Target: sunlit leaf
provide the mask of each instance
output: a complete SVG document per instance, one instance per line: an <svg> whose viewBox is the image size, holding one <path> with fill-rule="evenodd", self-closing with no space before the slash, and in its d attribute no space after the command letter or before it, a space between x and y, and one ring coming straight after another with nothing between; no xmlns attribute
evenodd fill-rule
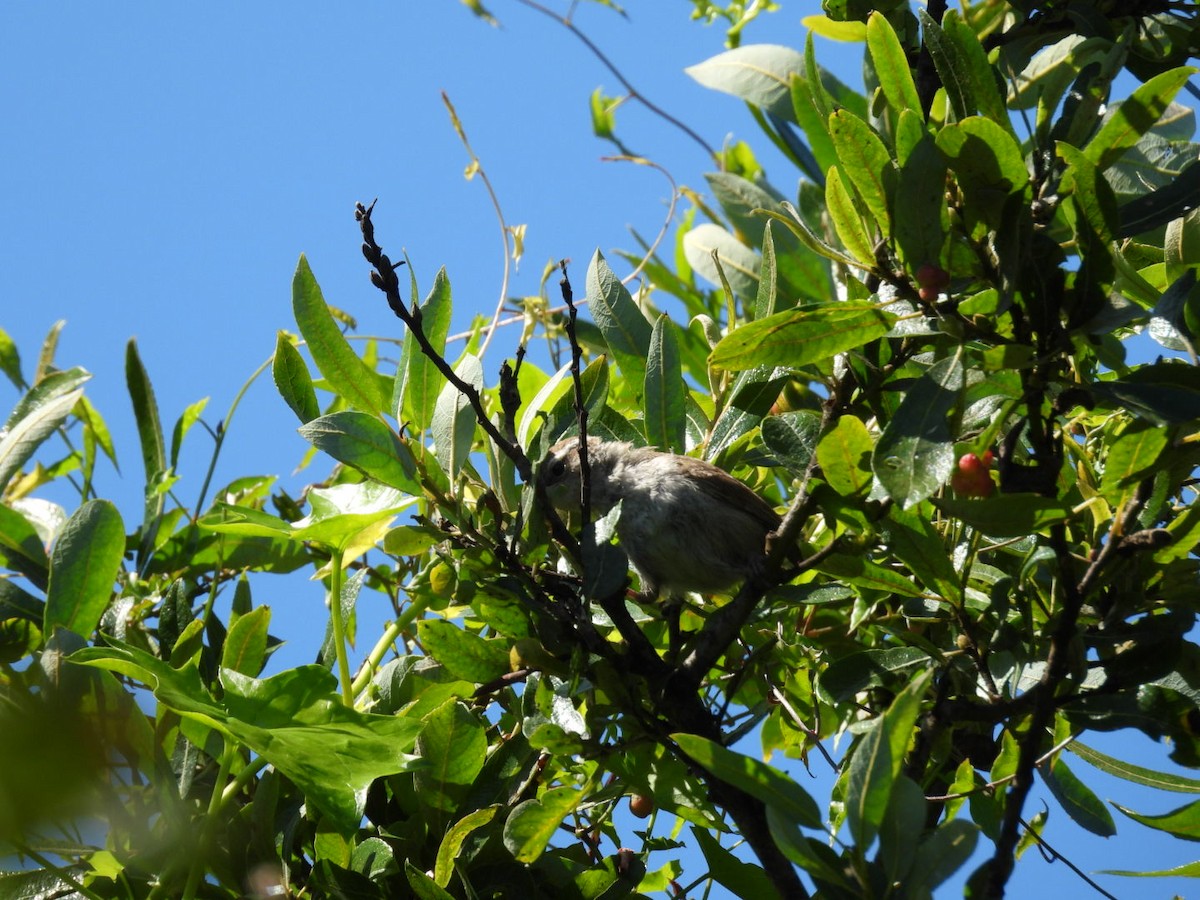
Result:
<svg viewBox="0 0 1200 900"><path fill-rule="evenodd" d="M711 364L730 370L742 370L756 366L773 365L797 367L827 359L836 354L859 347L886 334L891 327L892 317L873 304L844 302L820 305L806 305L743 325L725 337L714 350L710 358Z"/></svg>
<svg viewBox="0 0 1200 900"><path fill-rule="evenodd" d="M768 112L794 122L790 91L790 78L792 74L802 72L804 67L802 55L787 46L759 44L741 46L720 54L684 70L690 76L704 86L734 95Z"/></svg>

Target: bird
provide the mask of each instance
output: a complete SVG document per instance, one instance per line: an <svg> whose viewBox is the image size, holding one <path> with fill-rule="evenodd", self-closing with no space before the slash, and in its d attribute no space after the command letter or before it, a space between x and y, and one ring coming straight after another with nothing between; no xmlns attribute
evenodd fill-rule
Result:
<svg viewBox="0 0 1200 900"><path fill-rule="evenodd" d="M713 464L692 457L590 436L587 442L590 473L590 506L595 515L605 515L621 502L617 531L619 541L640 579L642 596L647 600L680 598L684 593L719 594L764 571L767 536L778 528L782 518L766 500L735 478ZM562 512L578 514L581 501L581 472L578 437L572 437L551 446L538 474L550 502Z"/></svg>

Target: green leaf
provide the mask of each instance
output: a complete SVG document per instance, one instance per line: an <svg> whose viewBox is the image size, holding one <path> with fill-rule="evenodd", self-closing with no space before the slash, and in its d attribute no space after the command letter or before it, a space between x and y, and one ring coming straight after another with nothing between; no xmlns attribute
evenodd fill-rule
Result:
<svg viewBox="0 0 1200 900"><path fill-rule="evenodd" d="M579 804L585 797L585 793L574 787L560 787L548 790L539 797L519 804L509 816L505 824L503 835L504 844L519 863L531 863L539 858L563 821Z"/></svg>
<svg viewBox="0 0 1200 900"><path fill-rule="evenodd" d="M910 597L921 597L925 594L922 588L912 582L901 573L874 562L862 555L834 554L821 561L816 567L821 572L834 576L841 581L867 590L894 594Z"/></svg>
<svg viewBox="0 0 1200 900"><path fill-rule="evenodd" d="M873 242L865 227L837 166L833 166L828 171L825 189L826 206L837 235L849 252L860 261L869 266L875 263Z"/></svg>
<svg viewBox="0 0 1200 900"><path fill-rule="evenodd" d="M1200 799L1170 812L1160 815L1144 815L1117 804L1113 804L1117 809L1130 818L1150 828L1168 833L1183 840L1200 841Z"/></svg>
<svg viewBox="0 0 1200 900"><path fill-rule="evenodd" d="M760 366L748 369L739 373L728 393L728 399L712 427L706 450L707 457L711 459L734 442L754 429L774 405L789 374L783 367Z"/></svg>
<svg viewBox="0 0 1200 900"><path fill-rule="evenodd" d="M746 300L757 296L759 271L761 267L761 261L758 255L728 231L720 226L712 223L704 223L691 229L684 235L683 244L688 263L695 271L714 284L720 285L722 269L736 295ZM718 255L720 271L713 259L714 250Z"/></svg>
<svg viewBox="0 0 1200 900"><path fill-rule="evenodd" d="M0 503L0 546L3 550L2 556L7 567L21 573L37 588L45 590L49 560L43 542L34 526L21 512L6 505Z"/></svg>
<svg viewBox="0 0 1200 900"><path fill-rule="evenodd" d="M904 211L904 215L896 218L894 238L910 269L913 273L924 264L938 265L943 256L942 250L949 230L949 216L945 199L946 163L933 138L926 133L913 147L900 171L895 200L896 209Z"/></svg>
<svg viewBox="0 0 1200 900"><path fill-rule="evenodd" d="M883 234L891 234L891 217L889 212L893 193L896 189L896 167L884 142L866 122L844 109L838 109L829 116L829 130L837 153L839 167L852 183Z"/></svg>
<svg viewBox="0 0 1200 900"><path fill-rule="evenodd" d="M309 370L301 355L287 335L281 331L278 335L272 366L272 376L277 389L287 404L304 424L320 416L320 409Z"/></svg>
<svg viewBox="0 0 1200 900"><path fill-rule="evenodd" d="M462 848L472 833L489 824L502 808L498 806L491 806L475 810L462 817L449 828L442 840L437 853L434 872L434 881L441 887L447 887L455 871L455 864L462 852Z"/></svg>
<svg viewBox="0 0 1200 900"><path fill-rule="evenodd" d="M411 859L405 859L404 863L406 878L417 900L455 900L454 895L447 891L425 872L413 865Z"/></svg>
<svg viewBox="0 0 1200 900"><path fill-rule="evenodd" d="M1075 776L1060 758L1056 758L1049 769L1041 769L1043 778L1051 792L1070 817L1083 828L1102 837L1109 837L1116 834L1115 824L1110 813L1094 792ZM1200 828L1196 828L1196 839L1200 841Z"/></svg>
<svg viewBox="0 0 1200 900"><path fill-rule="evenodd" d="M262 606L238 617L232 623L226 636L222 651L222 667L252 677L259 675L265 661L269 635L270 611L269 607Z"/></svg>
<svg viewBox="0 0 1200 900"><path fill-rule="evenodd" d="M1200 162L1192 162L1165 185L1121 205L1118 210L1119 224L1117 238L1128 238L1153 230L1187 214L1196 208L1200 194Z"/></svg>
<svg viewBox="0 0 1200 900"><path fill-rule="evenodd" d="M777 893L763 868L737 858L726 848L722 846L708 829L692 826L691 831L707 863L709 876L737 897L746 900L775 897Z"/></svg>
<svg viewBox="0 0 1200 900"><path fill-rule="evenodd" d="M767 763L733 752L703 737L677 732L670 737L688 757L719 779L755 797L794 823L819 830L823 827L820 811L814 800L795 782Z"/></svg>
<svg viewBox="0 0 1200 900"><path fill-rule="evenodd" d="M848 497L866 493L872 484L873 476L870 467L871 454L874 446L869 433L861 420L851 415L843 415L837 422L820 440L817 446L818 461L826 481L841 494Z"/></svg>
<svg viewBox="0 0 1200 900"><path fill-rule="evenodd" d="M921 114L920 101L906 55L893 27L884 14L874 10L867 20L867 44L880 85L889 104L898 117L905 108Z"/></svg>
<svg viewBox="0 0 1200 900"><path fill-rule="evenodd" d="M407 444L384 422L375 416L353 410L344 410L314 419L299 428L299 433L316 447L339 461L356 468L380 482L412 494L420 494L415 459Z"/></svg>
<svg viewBox="0 0 1200 900"><path fill-rule="evenodd" d="M933 833L925 837L918 848L911 872L915 875L913 888L923 887L931 891L961 869L974 852L979 834L979 827L963 818L941 823Z"/></svg>
<svg viewBox="0 0 1200 900"><path fill-rule="evenodd" d="M415 772L415 787L421 798L423 808L449 813L455 810L483 768L488 748L488 739L484 725L461 701L451 698L423 717L424 725L416 744L417 753L426 764Z"/></svg>
<svg viewBox="0 0 1200 900"><path fill-rule="evenodd" d="M1200 418L1200 368L1179 362L1159 361L1133 370L1122 377L1111 381L1093 382L1090 387L1099 400L1124 408L1157 424L1184 424Z"/></svg>
<svg viewBox="0 0 1200 900"><path fill-rule="evenodd" d="M1110 167L1147 132L1157 123L1175 95L1191 76L1200 71L1196 67L1184 66L1160 73L1135 89L1131 95L1118 106L1084 149L1085 154L1102 172Z"/></svg>
<svg viewBox="0 0 1200 900"><path fill-rule="evenodd" d="M1161 790L1200 794L1200 780L1187 778L1172 774L1159 772L1141 767L1106 755L1076 740L1066 748L1092 765L1111 775L1132 782Z"/></svg>
<svg viewBox="0 0 1200 900"><path fill-rule="evenodd" d="M887 532L889 545L895 555L908 566L915 576L931 592L954 604L961 603L963 592L961 580L948 553L944 538L930 522L930 517L913 510L902 510L894 506L888 512Z"/></svg>
<svg viewBox="0 0 1200 900"><path fill-rule="evenodd" d="M889 494L906 510L932 494L948 481L954 462L953 440L947 424L947 415L957 406L964 382L961 352L937 362L910 388L893 417L880 436L872 458L873 471Z"/></svg>
<svg viewBox="0 0 1200 900"><path fill-rule="evenodd" d="M21 369L19 350L6 330L0 329L0 369L11 381L18 391L25 391L26 385Z"/></svg>
<svg viewBox="0 0 1200 900"><path fill-rule="evenodd" d="M910 889L924 874L914 866L914 855L925 826L927 804L921 787L906 776L900 775L895 781L888 806L879 830L879 858L884 867L889 883L903 883Z"/></svg>
<svg viewBox="0 0 1200 900"><path fill-rule="evenodd" d="M926 672L912 681L894 700L886 713L876 719L858 742L845 777L845 800L849 830L859 847L868 847L878 833L889 805L893 791L920 709L920 698L932 673Z"/></svg>
<svg viewBox="0 0 1200 900"><path fill-rule="evenodd" d="M1100 870L1101 874L1105 874L1132 877L1183 877L1200 878L1200 861L1197 861L1166 870L1158 870L1141 872L1126 870Z"/></svg>
<svg viewBox="0 0 1200 900"><path fill-rule="evenodd" d="M1007 108L1005 93L996 78L997 69L988 60L988 56L974 28L964 20L957 9L946 10L941 23L942 37L953 49L958 71L968 71L972 110L977 110L993 122L1004 128L1012 137L1016 136Z"/></svg>
<svg viewBox="0 0 1200 900"><path fill-rule="evenodd" d="M405 752L411 749L422 727L421 722L401 716L364 714L342 704L335 678L321 666L302 666L261 681L227 670L222 671L223 701L215 701L204 686L192 661L177 669L137 648L115 642L111 647L84 648L70 657L72 662L118 672L149 686L160 703L182 716L212 728L260 755L304 791L305 801L330 818L337 829L352 832L361 822L367 788L378 778L410 769L412 760Z"/></svg>
<svg viewBox="0 0 1200 900"><path fill-rule="evenodd" d="M816 447L820 433L820 417L810 410L790 411L767 417L762 422L762 435L765 446L784 465L794 473L801 474L806 470Z"/></svg>
<svg viewBox="0 0 1200 900"><path fill-rule="evenodd" d="M835 703L842 703L850 700L863 691L876 687L893 688L931 665L932 661L925 651L915 647L895 647L895 648L861 651L834 661L820 675L819 684L822 691Z"/></svg>
<svg viewBox="0 0 1200 900"><path fill-rule="evenodd" d="M413 333L405 333L400 362L396 375L391 406L397 421L407 420L416 432L421 432L430 427L437 399L445 384L445 377L438 369L434 361L423 353ZM452 299L450 283L443 266L436 274L432 288L420 308L422 332L436 353L444 353L452 316Z"/></svg>
<svg viewBox="0 0 1200 900"><path fill-rule="evenodd" d="M477 423L475 411L466 396L451 383L447 381L437 399L430 429L434 439L437 458L448 475L455 478L468 460L474 441ZM481 392L483 384L482 364L478 358L467 353L454 369L457 376Z"/></svg>
<svg viewBox="0 0 1200 900"><path fill-rule="evenodd" d="M1096 166L1082 153L1068 144L1057 142L1057 153L1068 165L1060 186L1060 193L1071 196L1082 213L1084 221L1089 224L1101 241L1107 243L1112 241L1118 228L1118 210L1115 196L1108 182L1101 174ZM1080 222L1075 222L1075 234L1080 235Z"/></svg>
<svg viewBox="0 0 1200 900"><path fill-rule="evenodd" d="M984 499L961 499L946 497L935 498L931 501L937 508L975 528L984 534L994 537L1017 537L1038 532L1051 525L1067 521L1073 514L1071 507L1057 500L1030 494L1002 494Z"/></svg>
<svg viewBox="0 0 1200 900"><path fill-rule="evenodd" d="M968 60L964 59L955 43L948 38L942 28L922 7L916 11L924 34L924 43L932 58L941 83L945 89L956 119L961 120L975 112L976 106L972 91L972 68Z"/></svg>
<svg viewBox="0 0 1200 900"><path fill-rule="evenodd" d="M652 332L651 326L626 289L612 271L598 249L590 261L586 278L588 305L594 321L599 328L628 382L635 385L645 384L645 363Z"/></svg>
<svg viewBox="0 0 1200 900"><path fill-rule="evenodd" d="M502 639L485 639L443 619L421 619L417 625L419 638L427 653L441 664L457 679L477 684L489 683L509 671L509 658L508 643Z"/></svg>
<svg viewBox="0 0 1200 900"><path fill-rule="evenodd" d="M825 172L838 161L828 130L828 111L818 106L807 77L795 73L791 80L791 93L795 119L804 133L808 145L820 171Z"/></svg>
<svg viewBox="0 0 1200 900"><path fill-rule="evenodd" d="M1162 454L1169 442L1169 436L1166 430L1144 421L1134 420L1128 424L1108 446L1101 483L1101 492L1108 498L1115 500L1119 497L1120 491L1152 476Z"/></svg>
<svg viewBox="0 0 1200 900"><path fill-rule="evenodd" d="M9 416L0 435L0 493L5 488L13 476L32 455L45 439L65 421L83 394L82 384L92 376L79 367L67 371L51 373L26 392Z"/></svg>
<svg viewBox="0 0 1200 900"><path fill-rule="evenodd" d="M777 305L777 272L775 251L771 220L767 220L763 232L760 268L754 314L755 319L764 318L775 313Z"/></svg>
<svg viewBox="0 0 1200 900"><path fill-rule="evenodd" d="M56 626L64 627L85 638L91 637L111 599L125 549L125 530L120 514L111 502L104 500L90 500L83 504L70 518L62 528L50 556L50 570L43 631L49 637Z"/></svg>
<svg viewBox="0 0 1200 900"><path fill-rule="evenodd" d="M387 401L377 376L350 347L324 300L321 291L305 257L301 255L292 284L293 314L317 366L332 390L353 407L365 413L378 414L386 410Z"/></svg>
<svg viewBox="0 0 1200 900"><path fill-rule="evenodd" d="M664 313L655 323L649 348L643 397L645 430L649 443L662 449L681 451L685 448L685 399L687 391L682 375L680 354L674 325Z"/></svg>
<svg viewBox="0 0 1200 900"><path fill-rule="evenodd" d="M1011 133L991 120L977 116L970 116L959 122L946 125L937 134L936 145L951 167L964 194L964 204L980 207L971 211L994 228L1000 226L1004 204L1010 195L1024 190L1030 179L1021 148Z"/></svg>
<svg viewBox="0 0 1200 900"><path fill-rule="evenodd" d="M703 86L733 95L767 112L791 121L796 121L791 100L790 81L792 75L804 71L804 58L794 49L779 45L759 44L742 46L729 50L684 70L691 77Z"/></svg>
<svg viewBox="0 0 1200 900"><path fill-rule="evenodd" d="M787 214L781 214L772 210L761 210L761 214L781 222L787 226L790 231L798 237L801 243L820 256L856 268L865 268L861 261L827 244L812 231L790 204L781 204Z"/></svg>
<svg viewBox="0 0 1200 900"><path fill-rule="evenodd" d="M836 302L828 304L809 304L748 323L734 330L719 342L710 357L710 364L729 370L737 371L765 365L798 367L826 360L838 353L857 348L884 335L890 329L893 318L874 304L857 302Z"/></svg>
<svg viewBox="0 0 1200 900"><path fill-rule="evenodd" d="M167 454L164 435L152 384L138 354L136 341L132 339L127 343L126 360L126 380L133 406L140 444L145 475L143 532L139 556L139 565L149 554L153 547L166 499L163 488L168 472Z"/></svg>

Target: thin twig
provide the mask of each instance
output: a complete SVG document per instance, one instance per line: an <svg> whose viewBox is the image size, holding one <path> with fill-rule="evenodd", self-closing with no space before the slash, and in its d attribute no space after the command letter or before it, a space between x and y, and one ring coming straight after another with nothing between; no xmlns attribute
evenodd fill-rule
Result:
<svg viewBox="0 0 1200 900"><path fill-rule="evenodd" d="M701 147L708 156L720 167L721 157L707 142L688 126L652 102L634 87L625 76L587 35L572 22L569 16L562 16L534 0L517 0L522 4L548 17L562 25L584 44L603 66L609 70L631 97L653 113L681 131Z"/></svg>
<svg viewBox="0 0 1200 900"><path fill-rule="evenodd" d="M492 320L487 329L477 355L482 358L485 354L496 331L507 298L510 275L511 258L510 231L497 195L480 160L471 147L460 119L446 92L442 91L441 96L450 115L452 124L471 160L471 171L479 176L487 191L499 222L503 246L503 271L499 299Z"/></svg>

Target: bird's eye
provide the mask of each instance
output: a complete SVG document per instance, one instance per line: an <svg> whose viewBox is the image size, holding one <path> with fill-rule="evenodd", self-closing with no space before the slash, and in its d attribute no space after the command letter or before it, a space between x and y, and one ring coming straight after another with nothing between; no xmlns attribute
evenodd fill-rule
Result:
<svg viewBox="0 0 1200 900"><path fill-rule="evenodd" d="M549 475L552 480L558 480L565 474L566 468L566 459L556 459L549 468Z"/></svg>

